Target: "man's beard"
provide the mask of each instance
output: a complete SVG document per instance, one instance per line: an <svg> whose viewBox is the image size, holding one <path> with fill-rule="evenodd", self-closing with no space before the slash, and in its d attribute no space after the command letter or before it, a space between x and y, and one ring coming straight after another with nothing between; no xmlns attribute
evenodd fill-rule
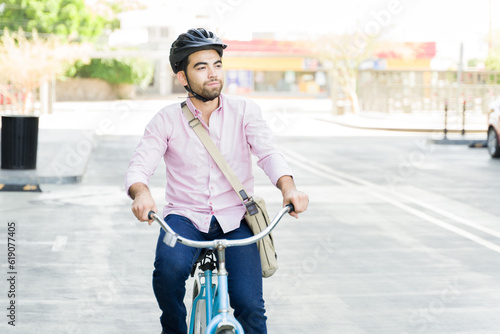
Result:
<svg viewBox="0 0 500 334"><path fill-rule="evenodd" d="M223 81L218 79L216 80L212 80L205 82L201 88L197 86L195 87L191 87L192 90L197 94L209 100L212 100L218 97L221 93L223 86ZM215 81L220 83L218 87L207 87L207 85Z"/></svg>

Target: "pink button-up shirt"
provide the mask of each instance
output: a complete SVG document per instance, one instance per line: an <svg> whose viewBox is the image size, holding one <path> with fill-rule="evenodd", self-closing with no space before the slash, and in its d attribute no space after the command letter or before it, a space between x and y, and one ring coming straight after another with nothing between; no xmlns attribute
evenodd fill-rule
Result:
<svg viewBox="0 0 500 334"><path fill-rule="evenodd" d="M211 217L215 216L225 233L238 228L246 210L235 192L188 123L178 103L166 107L159 111L147 125L144 134L133 155L126 176L126 184L127 194L131 185L138 182L148 184L150 177L154 172L163 156L166 168L166 185L164 215L175 214L181 215L191 220L200 231L208 233ZM259 107L251 100L235 96L221 95L219 108L211 114L208 128L201 118L201 112L196 109L191 101L187 98L187 105L208 131L210 136L240 180L249 196L253 196L254 184L250 152L258 157L258 166L262 168L275 186L281 176L293 174L284 158L277 148L277 144L263 118Z"/></svg>

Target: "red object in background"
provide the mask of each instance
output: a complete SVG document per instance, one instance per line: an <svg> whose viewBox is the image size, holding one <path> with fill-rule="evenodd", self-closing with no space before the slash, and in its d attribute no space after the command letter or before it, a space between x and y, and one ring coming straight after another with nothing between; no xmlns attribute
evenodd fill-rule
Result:
<svg viewBox="0 0 500 334"><path fill-rule="evenodd" d="M12 103L11 99L7 96L3 95L0 91L0 105L8 105ZM12 88L12 86L11 85L7 85L6 88L7 90L11 90Z"/></svg>
<svg viewBox="0 0 500 334"><path fill-rule="evenodd" d="M11 105L12 103L12 98L18 101L22 100L22 101L26 100L27 95L26 94L19 91L16 91L9 94L10 95L5 95L0 92L0 105ZM30 93L26 102L31 103L32 101L32 97ZM10 91L12 90L12 86L7 84L6 88L9 92Z"/></svg>
<svg viewBox="0 0 500 334"><path fill-rule="evenodd" d="M417 59L431 59L435 57L436 53L436 42L406 42L402 43L391 43L392 47L387 45L388 50L382 51L376 54L377 58L386 59L397 59L405 57L402 53L407 53L406 49L407 50L411 51L413 55L412 56Z"/></svg>
<svg viewBox="0 0 500 334"><path fill-rule="evenodd" d="M228 46L225 52L232 52L272 54L279 55L307 55L312 54L311 48L306 46L305 42L297 41L285 41L261 39L254 39L256 40L244 41L231 40L229 41L224 41Z"/></svg>
<svg viewBox="0 0 500 334"><path fill-rule="evenodd" d="M224 42L229 45L224 52L237 53L254 53L278 55L312 55L313 51L306 41L285 41L261 39L255 39L248 41L228 40ZM435 57L436 53L436 42L394 42L388 44L385 49L377 53L377 58L386 59L393 59L402 58L404 54L411 52L413 57L417 59L431 59Z"/></svg>

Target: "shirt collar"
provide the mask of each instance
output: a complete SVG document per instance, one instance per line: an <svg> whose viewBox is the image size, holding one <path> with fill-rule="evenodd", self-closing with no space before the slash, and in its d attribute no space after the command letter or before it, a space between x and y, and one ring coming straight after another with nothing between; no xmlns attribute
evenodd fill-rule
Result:
<svg viewBox="0 0 500 334"><path fill-rule="evenodd" d="M188 97L186 100L188 107L191 111L193 111L194 115L197 117L201 116L202 112L197 109L192 102L191 98ZM223 110L223 96L221 93L219 96L219 107L213 112L219 112Z"/></svg>

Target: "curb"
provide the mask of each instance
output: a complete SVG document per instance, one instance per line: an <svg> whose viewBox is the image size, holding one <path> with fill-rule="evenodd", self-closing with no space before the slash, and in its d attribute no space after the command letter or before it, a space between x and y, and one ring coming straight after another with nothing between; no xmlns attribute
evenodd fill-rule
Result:
<svg viewBox="0 0 500 334"><path fill-rule="evenodd" d="M43 191L40 188L39 184L0 184L0 192L16 191L35 192L39 192Z"/></svg>
<svg viewBox="0 0 500 334"><path fill-rule="evenodd" d="M371 130L389 131L404 132L431 133L441 132L444 133L444 128L407 128L385 127L376 127L366 126L351 124L339 121L325 119L323 118L314 118L317 120L325 122L331 123L342 126L347 127L358 129ZM486 133L486 130L474 129L464 131L467 133ZM452 133L461 134L463 130L459 129L448 129L446 133Z"/></svg>
<svg viewBox="0 0 500 334"><path fill-rule="evenodd" d="M38 170L26 171L22 171L0 170L0 186L4 185L5 187L10 186L32 185L47 184L72 184L80 182L83 178L84 170L80 173L73 175L58 176L54 175L38 175Z"/></svg>
<svg viewBox="0 0 500 334"><path fill-rule="evenodd" d="M29 170L12 170L0 169L0 185L3 185L0 191L41 191L39 184L73 184L81 182L85 173L94 149L100 140L95 131L89 130L44 130L40 135L37 162L37 169ZM29 190L35 188L39 190Z"/></svg>
<svg viewBox="0 0 500 334"><path fill-rule="evenodd" d="M471 148L482 148L487 147L487 141L485 140L476 140L456 139L434 139L431 141L435 144L448 145L467 145Z"/></svg>

